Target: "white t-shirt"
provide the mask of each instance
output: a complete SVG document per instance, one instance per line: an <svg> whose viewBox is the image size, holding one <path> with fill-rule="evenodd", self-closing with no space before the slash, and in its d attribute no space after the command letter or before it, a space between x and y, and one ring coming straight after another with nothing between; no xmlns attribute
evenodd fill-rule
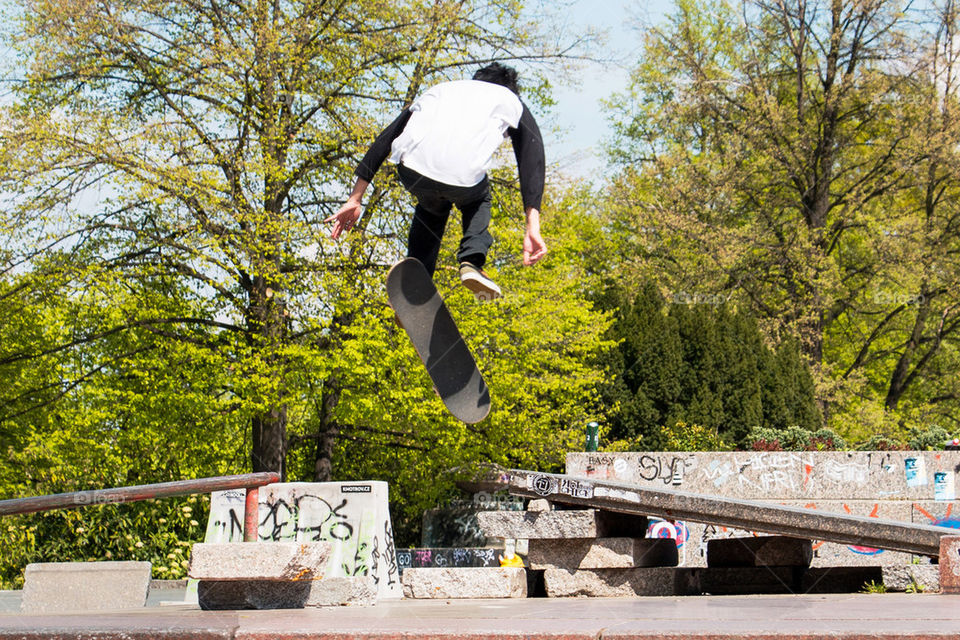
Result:
<svg viewBox="0 0 960 640"><path fill-rule="evenodd" d="M403 131L392 143L390 161L402 164L426 177L446 184L458 186L473 186L483 179L498 147L503 141L508 128L518 126L523 110L522 103L514 93L505 87L484 81L463 80L438 84L426 91L410 106L411 116Z"/></svg>

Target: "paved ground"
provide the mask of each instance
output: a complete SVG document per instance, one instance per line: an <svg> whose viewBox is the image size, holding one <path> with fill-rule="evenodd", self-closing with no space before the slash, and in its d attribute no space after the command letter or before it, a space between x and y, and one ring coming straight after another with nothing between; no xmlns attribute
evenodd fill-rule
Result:
<svg viewBox="0 0 960 640"><path fill-rule="evenodd" d="M0 614L0 639L30 640L44 638L96 638L104 640L189 639L255 640L364 638L368 640L409 638L520 640L626 640L644 638L678 640L682 638L744 638L754 640L796 638L834 640L912 638L960 638L960 595L918 594L855 594L822 596L728 596L598 599L441 600L409 600L386 602L370 607L343 607L301 610L205 612L189 605L148 607L137 611L28 616L10 612Z"/></svg>

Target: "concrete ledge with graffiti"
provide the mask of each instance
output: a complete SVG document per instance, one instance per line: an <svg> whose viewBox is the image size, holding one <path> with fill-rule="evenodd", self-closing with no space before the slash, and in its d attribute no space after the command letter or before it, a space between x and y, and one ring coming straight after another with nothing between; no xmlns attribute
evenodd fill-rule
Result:
<svg viewBox="0 0 960 640"><path fill-rule="evenodd" d="M264 541L329 542L331 546L330 558L325 569L325 576L336 577L372 576L376 584L378 598L401 598L402 592L388 504L388 484L381 481L364 482L278 483L262 487L259 492L259 516L258 539ZM242 541L243 534L244 490L215 492L211 496L211 507L205 538L206 543Z"/></svg>
<svg viewBox="0 0 960 640"><path fill-rule="evenodd" d="M761 501L833 512L960 528L960 506L956 498L956 479L960 471L960 451L898 452L666 452L568 453L565 472L571 476L618 481L656 489L675 489L709 495ZM748 532L708 525L651 519L647 537L669 537L677 540L681 566L705 566L706 543L712 539L752 535ZM814 566L900 564L929 560L902 553L814 541Z"/></svg>

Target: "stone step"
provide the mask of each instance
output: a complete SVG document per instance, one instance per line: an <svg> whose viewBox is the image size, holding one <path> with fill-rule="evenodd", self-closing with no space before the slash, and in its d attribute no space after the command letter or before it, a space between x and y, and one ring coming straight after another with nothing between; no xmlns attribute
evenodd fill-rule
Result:
<svg viewBox="0 0 960 640"><path fill-rule="evenodd" d="M331 544L327 542L233 542L229 543L198 543L193 545L188 573L190 578L213 581L242 580L306 581L322 578L331 550Z"/></svg>
<svg viewBox="0 0 960 640"><path fill-rule="evenodd" d="M660 567L676 566L678 562L678 550L674 540L663 538L621 538L568 539L556 540L539 539L530 540L527 560L531 569L586 569Z"/></svg>
<svg viewBox="0 0 960 640"><path fill-rule="evenodd" d="M526 539L602 538L615 537L644 537L647 527L647 517L599 509L583 509L578 510L528 511L496 511L478 512L477 517L481 529L487 537Z"/></svg>
<svg viewBox="0 0 960 640"><path fill-rule="evenodd" d="M364 606L377 604L377 584L372 576L352 577L341 577L337 576L316 580L303 580L292 582L273 580L200 580L198 584L198 603L203 610L283 609L347 605Z"/></svg>
<svg viewBox="0 0 960 640"><path fill-rule="evenodd" d="M146 602L150 583L151 563L132 561L106 561L102 562L75 562L31 563L26 566L20 609L24 613L55 613L71 611L89 611L119 609L143 608Z"/></svg>
<svg viewBox="0 0 960 640"><path fill-rule="evenodd" d="M695 570L662 567L654 568L580 569L576 570L553 568L544 570L544 583L548 597L618 597L695 595L699 593Z"/></svg>
<svg viewBox="0 0 960 640"><path fill-rule="evenodd" d="M528 593L526 572L523 568L515 567L471 568L410 568L404 571L403 578L404 597L417 599L508 598L526 598Z"/></svg>
<svg viewBox="0 0 960 640"><path fill-rule="evenodd" d="M544 569L544 582L548 597L611 597L721 595L855 593L863 591L868 582L881 583L883 578L881 567L843 567L806 569L798 567L710 568L689 568L679 567L612 569Z"/></svg>

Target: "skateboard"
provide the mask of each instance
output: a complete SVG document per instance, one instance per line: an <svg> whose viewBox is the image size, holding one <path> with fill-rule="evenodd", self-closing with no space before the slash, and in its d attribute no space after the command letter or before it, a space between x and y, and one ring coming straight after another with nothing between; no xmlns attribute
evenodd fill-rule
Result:
<svg viewBox="0 0 960 640"><path fill-rule="evenodd" d="M387 276L387 289L389 301L401 325L408 335L433 382L436 391L450 412L465 423L478 423L488 415L490 408L489 390L469 350L425 267L415 258L406 258L393 266Z"/></svg>

